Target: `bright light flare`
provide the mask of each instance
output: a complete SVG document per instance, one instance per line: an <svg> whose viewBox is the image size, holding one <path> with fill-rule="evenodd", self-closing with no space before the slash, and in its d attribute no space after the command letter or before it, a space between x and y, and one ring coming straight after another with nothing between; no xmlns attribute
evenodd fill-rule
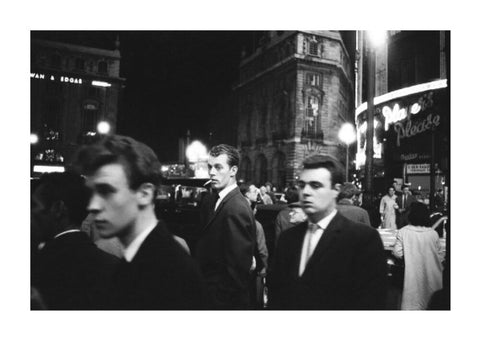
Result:
<svg viewBox="0 0 480 340"><path fill-rule="evenodd" d="M97 127L97 131L101 134L106 134L110 132L110 124L108 122L102 121L98 123Z"/></svg>
<svg viewBox="0 0 480 340"><path fill-rule="evenodd" d="M354 126L350 123L344 123L341 127L338 135L340 140L344 143L348 145L352 143L356 140L356 134Z"/></svg>

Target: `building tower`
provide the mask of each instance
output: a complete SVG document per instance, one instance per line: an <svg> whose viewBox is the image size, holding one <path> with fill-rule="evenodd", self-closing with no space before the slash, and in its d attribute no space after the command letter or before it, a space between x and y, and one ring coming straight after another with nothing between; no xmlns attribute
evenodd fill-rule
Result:
<svg viewBox="0 0 480 340"><path fill-rule="evenodd" d="M341 145L338 136L339 128L344 121L354 122L354 90L353 69L348 52L339 31L271 31L263 33L258 48L250 55L243 55L240 67L239 81L234 88L235 112L238 124L237 143L242 155L239 178L259 185L269 181L279 188L283 188L289 183L295 180L303 159L313 153L333 154L341 160L345 159L345 147Z"/></svg>

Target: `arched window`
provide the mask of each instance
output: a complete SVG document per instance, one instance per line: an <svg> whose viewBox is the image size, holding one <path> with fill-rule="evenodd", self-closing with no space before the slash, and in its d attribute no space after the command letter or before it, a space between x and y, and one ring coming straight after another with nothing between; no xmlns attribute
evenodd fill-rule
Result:
<svg viewBox="0 0 480 340"><path fill-rule="evenodd" d="M284 153L279 151L274 156L272 162L272 183L277 186L277 189L281 189L285 187L286 183L286 158Z"/></svg>
<svg viewBox="0 0 480 340"><path fill-rule="evenodd" d="M256 157L255 163L254 174L254 181L256 185L263 185L267 180L267 160L265 156L266 155L261 154Z"/></svg>
<svg viewBox="0 0 480 340"><path fill-rule="evenodd" d="M241 161L240 165L240 169L238 179L242 179L246 182L249 182L251 179L251 162L248 156L245 156Z"/></svg>
<svg viewBox="0 0 480 340"><path fill-rule="evenodd" d="M75 69L78 70L84 70L85 68L85 60L81 58L77 58L75 61Z"/></svg>
<svg viewBox="0 0 480 340"><path fill-rule="evenodd" d="M61 66L61 59L60 55L56 54L55 54L51 56L51 66L54 68L60 68Z"/></svg>
<svg viewBox="0 0 480 340"><path fill-rule="evenodd" d="M105 61L100 61L98 64L98 72L104 74L108 73L107 72L107 62Z"/></svg>

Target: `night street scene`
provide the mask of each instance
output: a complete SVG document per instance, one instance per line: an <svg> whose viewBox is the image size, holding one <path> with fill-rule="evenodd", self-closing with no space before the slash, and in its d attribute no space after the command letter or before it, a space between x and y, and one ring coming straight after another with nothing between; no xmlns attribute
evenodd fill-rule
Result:
<svg viewBox="0 0 480 340"><path fill-rule="evenodd" d="M450 235L451 158L450 117L450 31L253 31L44 31L30 31L30 169L31 225L30 266L31 310L84 310L281 311L450 310Z"/></svg>

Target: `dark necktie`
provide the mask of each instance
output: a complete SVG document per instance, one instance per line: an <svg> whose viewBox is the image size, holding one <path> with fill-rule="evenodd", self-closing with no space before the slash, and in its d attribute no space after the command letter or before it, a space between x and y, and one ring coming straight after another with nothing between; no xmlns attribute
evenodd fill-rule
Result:
<svg viewBox="0 0 480 340"><path fill-rule="evenodd" d="M219 199L219 195L218 192L214 192L213 195L213 200L212 211L215 211L216 203L217 203Z"/></svg>

